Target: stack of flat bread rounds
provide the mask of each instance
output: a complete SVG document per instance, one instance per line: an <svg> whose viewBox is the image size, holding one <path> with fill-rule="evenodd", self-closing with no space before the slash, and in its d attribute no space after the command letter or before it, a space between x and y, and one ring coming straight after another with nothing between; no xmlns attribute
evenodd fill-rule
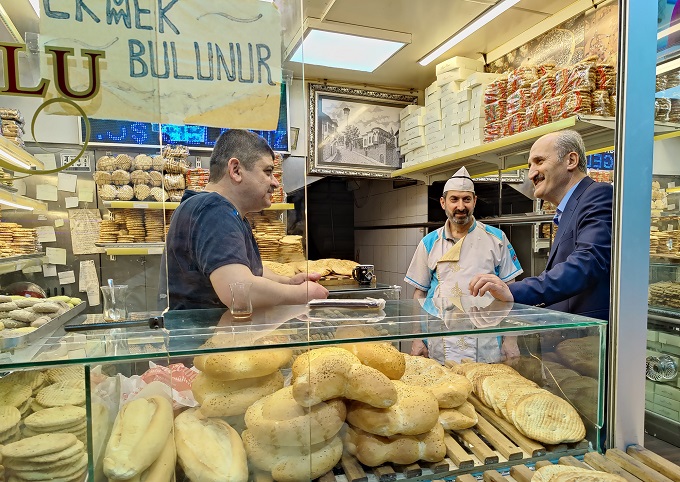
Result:
<svg viewBox="0 0 680 482"><path fill-rule="evenodd" d="M509 366L500 364L464 363L455 368L463 373L472 384L474 392L481 401L515 426L521 433L530 438L546 444L556 444L580 441L585 437L585 427L578 413L570 403L544 389L538 388L535 383L525 378Z"/></svg>
<svg viewBox="0 0 680 482"><path fill-rule="evenodd" d="M10 383L0 383L0 406L4 406L16 408L22 417L28 414L33 401L31 388L27 385Z"/></svg>
<svg viewBox="0 0 680 482"><path fill-rule="evenodd" d="M68 405L57 407L44 409L27 416L24 420L23 436L27 437L47 433L70 433L74 435L85 444L87 439L86 429L86 408Z"/></svg>
<svg viewBox="0 0 680 482"><path fill-rule="evenodd" d="M302 236L296 235L288 235L283 237L279 241L279 245L280 249L279 254L279 261L284 262L284 263L301 261L305 259L302 243Z"/></svg>
<svg viewBox="0 0 680 482"><path fill-rule="evenodd" d="M82 378L78 380L74 379L70 379L60 382L54 383L43 388L39 391L31 405L31 409L35 412L48 408L59 407L70 405L84 408L86 399L85 386L85 380Z"/></svg>
<svg viewBox="0 0 680 482"><path fill-rule="evenodd" d="M532 482L626 482L625 478L615 474L578 467L562 465L546 465L536 470L531 479Z"/></svg>
<svg viewBox="0 0 680 482"><path fill-rule="evenodd" d="M296 272L295 268L289 264L286 264L273 261L269 261L263 260L263 266L266 267L273 272L278 275L289 277L295 276Z"/></svg>
<svg viewBox="0 0 680 482"><path fill-rule="evenodd" d="M47 369L44 374L47 378L47 382L51 384L71 380L84 380L85 374L83 366L69 365L71 366L67 366Z"/></svg>
<svg viewBox="0 0 680 482"><path fill-rule="evenodd" d="M0 451L7 479L18 482L31 481L50 481L79 482L84 481L87 475L87 465L88 457L83 443L72 434L51 433L32 436L4 446Z"/></svg>
<svg viewBox="0 0 680 482"><path fill-rule="evenodd" d="M19 430L19 426L21 419L21 415L18 409L12 406L0 406L0 444L6 444L11 443L19 439L20 435Z"/></svg>

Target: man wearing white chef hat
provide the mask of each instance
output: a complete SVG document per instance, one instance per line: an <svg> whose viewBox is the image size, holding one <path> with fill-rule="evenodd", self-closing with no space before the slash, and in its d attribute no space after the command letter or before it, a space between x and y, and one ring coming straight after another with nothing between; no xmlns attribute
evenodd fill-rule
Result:
<svg viewBox="0 0 680 482"><path fill-rule="evenodd" d="M419 243L405 277L405 281L415 287L414 299L425 299L424 303L432 303L435 298L446 298L462 310L461 296L470 295L468 287L470 280L477 274L494 274L507 283L512 281L523 272L514 250L504 233L500 229L483 224L474 218L473 213L477 200L473 181L465 167L461 167L445 184L440 203L446 214L447 220L444 226L426 235ZM430 338L428 347L422 340L415 340L412 345L411 355L425 355L442 362L449 360L459 362L465 358L475 361L492 362L500 361L502 351L516 356L516 346L509 346L514 338L508 340L508 346L500 347L498 338L482 339L472 337Z"/></svg>

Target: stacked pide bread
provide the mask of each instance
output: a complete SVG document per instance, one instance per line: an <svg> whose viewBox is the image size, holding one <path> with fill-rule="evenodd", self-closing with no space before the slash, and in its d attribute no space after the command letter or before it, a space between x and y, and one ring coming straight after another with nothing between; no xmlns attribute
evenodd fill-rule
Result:
<svg viewBox="0 0 680 482"><path fill-rule="evenodd" d="M577 411L568 402L544 389L540 388L533 382L525 378L512 368L502 364L464 363L456 367L457 371L465 375L472 384L475 395L486 405L515 426L521 433L530 438L546 444L555 444L580 441L585 435L585 427Z"/></svg>

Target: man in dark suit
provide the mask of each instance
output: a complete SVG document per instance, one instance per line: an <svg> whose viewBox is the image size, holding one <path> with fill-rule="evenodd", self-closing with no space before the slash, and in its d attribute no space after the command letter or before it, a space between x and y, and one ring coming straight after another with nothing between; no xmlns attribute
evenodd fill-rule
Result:
<svg viewBox="0 0 680 482"><path fill-rule="evenodd" d="M609 315L612 213L613 188L610 184L592 181L587 175L585 149L582 138L577 132L568 130L548 134L538 139L531 148L529 158L529 179L533 182L535 197L551 202L558 207L554 221L558 226L545 271L538 276L527 278L509 285L493 275L483 274L475 276L470 282L469 288L472 295L484 295L487 291L500 300L540 306L559 311L607 320Z"/></svg>

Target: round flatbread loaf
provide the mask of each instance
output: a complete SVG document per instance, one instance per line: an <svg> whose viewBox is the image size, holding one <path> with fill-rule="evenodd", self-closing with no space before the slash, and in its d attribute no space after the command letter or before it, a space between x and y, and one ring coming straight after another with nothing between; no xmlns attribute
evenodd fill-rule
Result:
<svg viewBox="0 0 680 482"><path fill-rule="evenodd" d="M3 460L11 458L32 458L62 451L74 445L78 442L77 438L71 434L42 434L33 437L25 438L19 441L3 446L0 450Z"/></svg>
<svg viewBox="0 0 680 482"><path fill-rule="evenodd" d="M30 429L37 430L44 432L52 429L56 430L65 427L70 427L82 423L86 421L86 412L85 408L69 405L56 407L45 409L30 415L24 419L24 425Z"/></svg>
<svg viewBox="0 0 680 482"><path fill-rule="evenodd" d="M513 415L512 420L517 429L528 437L546 444L555 444L575 442L582 440L586 433L585 427L577 411L566 401L544 390L544 393L538 393L530 395L520 401Z"/></svg>
<svg viewBox="0 0 680 482"><path fill-rule="evenodd" d="M84 380L84 368L81 366L72 365L61 367L53 368L46 370L46 374L47 378L50 383L54 383L69 380Z"/></svg>
<svg viewBox="0 0 680 482"><path fill-rule="evenodd" d="M0 385L0 406L7 406L19 408L31 397L32 391L30 387L23 384L5 383Z"/></svg>
<svg viewBox="0 0 680 482"><path fill-rule="evenodd" d="M56 407L61 407L67 405L73 405L80 406L84 405L86 396L85 391L85 382L82 378L81 380L69 380L55 383L44 388L39 391L36 396L36 401L45 408Z"/></svg>
<svg viewBox="0 0 680 482"><path fill-rule="evenodd" d="M346 276L351 276L355 267L358 266L359 263L350 260L334 259L329 259L328 264L331 269L333 273Z"/></svg>
<svg viewBox="0 0 680 482"><path fill-rule="evenodd" d="M263 265L276 274L282 276L293 277L296 273L295 268L288 264L281 263L270 261L262 260Z"/></svg>
<svg viewBox="0 0 680 482"><path fill-rule="evenodd" d="M21 419L21 415L19 411L16 407L12 406L0 406L0 433L4 433L17 428L19 423Z"/></svg>
<svg viewBox="0 0 680 482"><path fill-rule="evenodd" d="M0 384L9 383L24 385L26 385L34 391L42 387L46 383L46 378L43 372L38 370L32 370L28 371L18 371L11 373L0 380Z"/></svg>

